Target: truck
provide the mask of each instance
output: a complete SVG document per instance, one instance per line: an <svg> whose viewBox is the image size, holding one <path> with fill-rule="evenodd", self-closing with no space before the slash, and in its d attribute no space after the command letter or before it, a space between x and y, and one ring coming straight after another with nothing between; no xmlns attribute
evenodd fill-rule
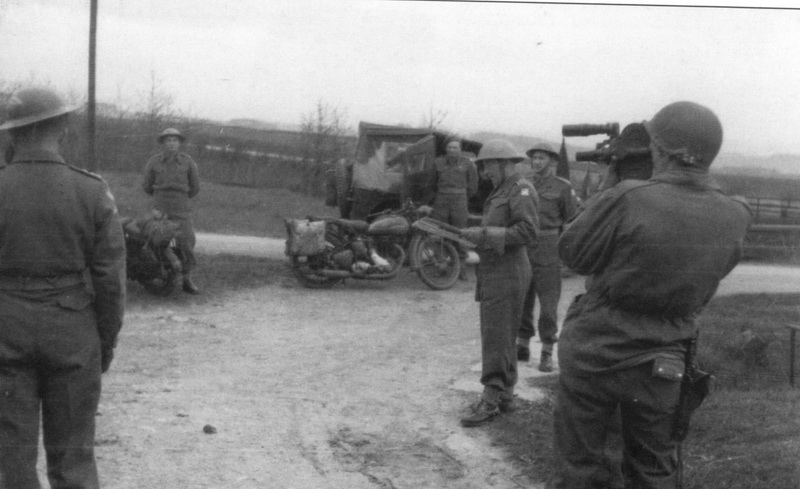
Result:
<svg viewBox="0 0 800 489"><path fill-rule="evenodd" d="M369 221L374 216L391 209L398 209L409 200L416 205L431 205L435 192L435 158L445 155L447 142L453 135L435 129L385 125L360 121L358 140L354 156L333 162L326 174L326 205L338 207L341 218ZM483 203L491 191L491 182L480 180L478 193L469 201L470 214L481 214ZM460 138L464 155L474 160L482 145L476 141Z"/></svg>

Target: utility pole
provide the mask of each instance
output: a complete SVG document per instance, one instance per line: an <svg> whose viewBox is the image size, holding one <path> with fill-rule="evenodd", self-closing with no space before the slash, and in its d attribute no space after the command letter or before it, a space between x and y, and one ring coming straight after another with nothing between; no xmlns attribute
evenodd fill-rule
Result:
<svg viewBox="0 0 800 489"><path fill-rule="evenodd" d="M87 127L87 136L88 152L87 156L88 170L93 172L97 170L96 153L96 133L95 122L96 108L95 99L96 85L95 81L96 75L96 46L97 20L98 0L91 0L90 13L90 22L89 45L88 88Z"/></svg>

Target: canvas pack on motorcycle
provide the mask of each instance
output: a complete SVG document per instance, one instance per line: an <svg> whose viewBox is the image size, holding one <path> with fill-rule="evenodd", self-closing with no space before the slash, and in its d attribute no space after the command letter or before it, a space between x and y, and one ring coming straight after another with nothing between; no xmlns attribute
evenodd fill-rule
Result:
<svg viewBox="0 0 800 489"><path fill-rule="evenodd" d="M127 255L127 271L128 279L137 281L152 293L160 295L167 295L172 292L179 281L182 267L175 245L175 241L179 232L179 224L168 219L158 211L154 211L140 218L122 218L122 222L126 245Z"/></svg>

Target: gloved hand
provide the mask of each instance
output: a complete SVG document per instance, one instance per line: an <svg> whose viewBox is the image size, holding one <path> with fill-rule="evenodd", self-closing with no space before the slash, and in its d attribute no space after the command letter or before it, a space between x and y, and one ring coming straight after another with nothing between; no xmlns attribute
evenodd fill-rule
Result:
<svg viewBox="0 0 800 489"><path fill-rule="evenodd" d="M101 373L106 373L109 369L113 359L114 355L114 347L102 347L101 352Z"/></svg>
<svg viewBox="0 0 800 489"><path fill-rule="evenodd" d="M485 239L485 227L469 227L461 230L460 235L478 246L482 245Z"/></svg>

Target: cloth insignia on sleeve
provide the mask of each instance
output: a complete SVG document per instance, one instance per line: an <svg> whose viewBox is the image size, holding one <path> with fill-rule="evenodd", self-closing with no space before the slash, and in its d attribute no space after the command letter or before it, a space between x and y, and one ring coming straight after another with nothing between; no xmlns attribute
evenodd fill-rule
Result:
<svg viewBox="0 0 800 489"><path fill-rule="evenodd" d="M530 194L530 192L528 188L523 188L521 191L521 195L524 196L529 196Z"/></svg>

